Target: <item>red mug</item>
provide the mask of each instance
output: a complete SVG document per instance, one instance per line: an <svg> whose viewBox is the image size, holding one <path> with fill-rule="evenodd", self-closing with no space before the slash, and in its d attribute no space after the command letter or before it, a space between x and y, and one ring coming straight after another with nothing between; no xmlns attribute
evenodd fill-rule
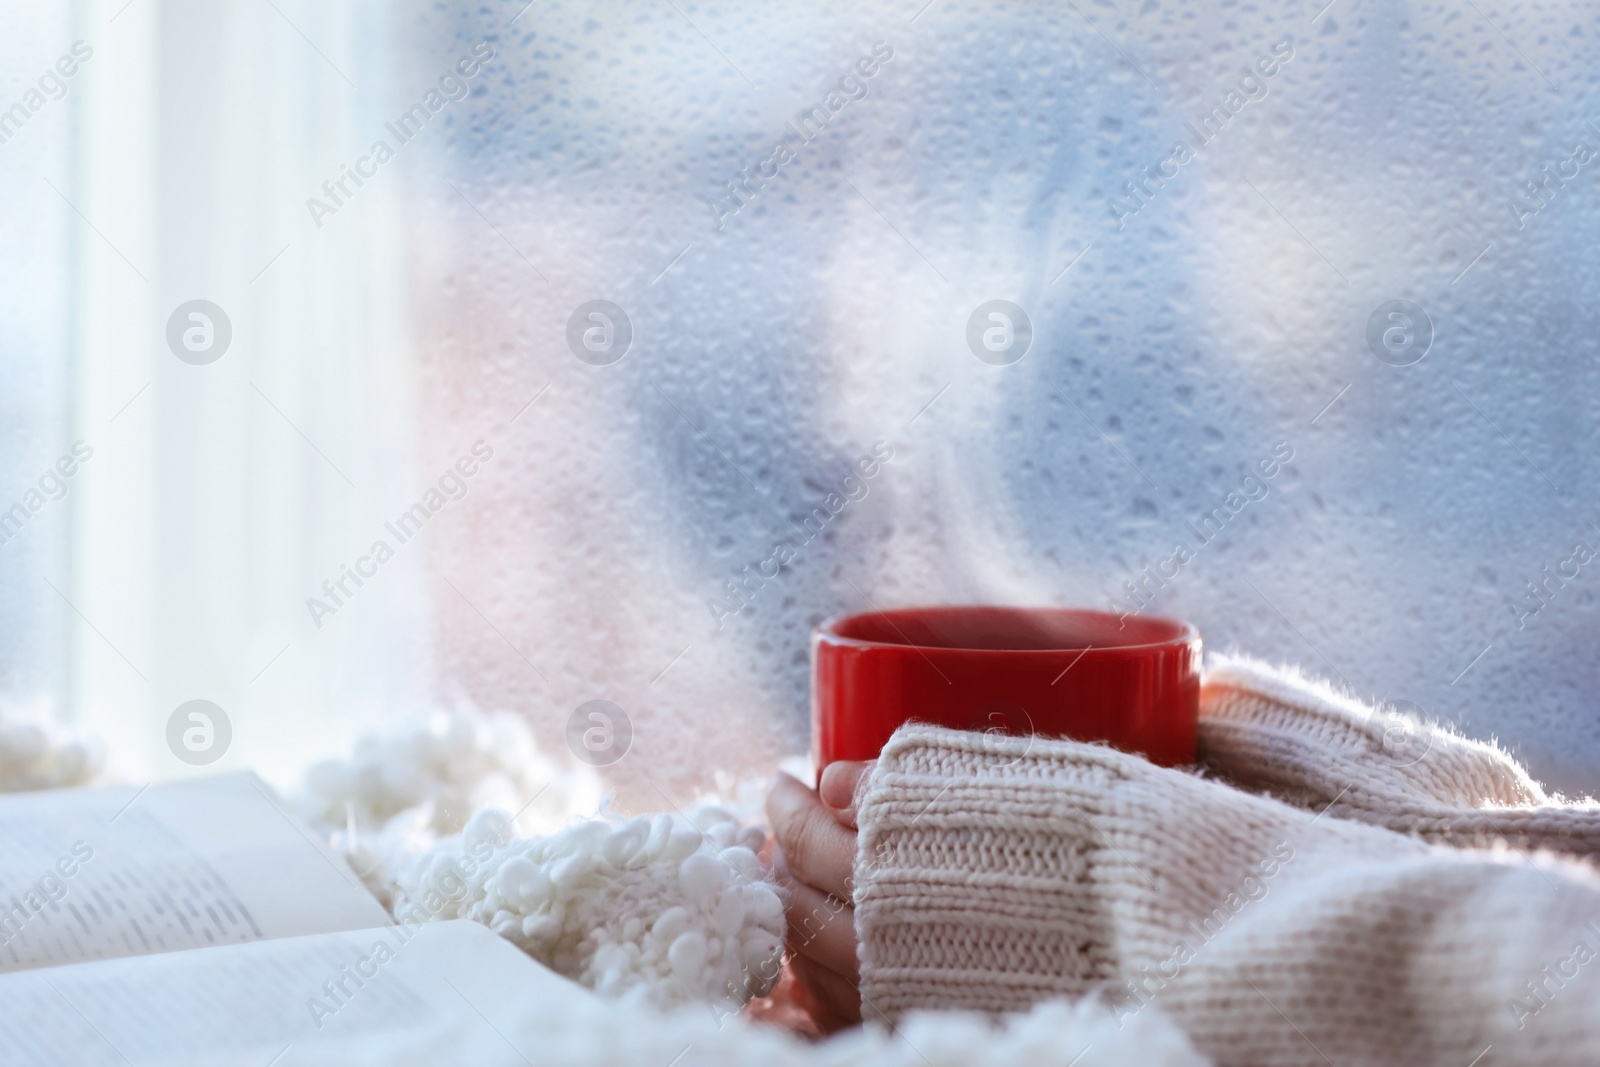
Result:
<svg viewBox="0 0 1600 1067"><path fill-rule="evenodd" d="M896 728L910 720L963 729L1100 741L1168 766L1190 763L1195 757L1202 642L1195 626L1177 620L1068 609L949 606L905 609L838 617L819 625L812 638L812 752L818 772L831 761L875 759Z"/></svg>

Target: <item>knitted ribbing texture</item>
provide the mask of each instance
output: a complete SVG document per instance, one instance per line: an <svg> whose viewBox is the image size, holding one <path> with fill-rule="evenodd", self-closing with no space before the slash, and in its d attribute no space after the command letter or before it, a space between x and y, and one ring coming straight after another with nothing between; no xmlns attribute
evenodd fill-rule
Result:
<svg viewBox="0 0 1600 1067"><path fill-rule="evenodd" d="M1197 1048L1223 1065L1392 1064L1466 1066L1492 1046L1498 1063L1600 1063L1600 973L1600 904L1600 877L1583 864L1543 857L1446 849L1373 826L1322 816L1096 745L984 735L911 724L890 739L860 800L855 893L864 1014L893 1016L912 1007L1017 1011L1049 996L1097 993L1125 1018L1155 1003L1186 1029Z"/></svg>

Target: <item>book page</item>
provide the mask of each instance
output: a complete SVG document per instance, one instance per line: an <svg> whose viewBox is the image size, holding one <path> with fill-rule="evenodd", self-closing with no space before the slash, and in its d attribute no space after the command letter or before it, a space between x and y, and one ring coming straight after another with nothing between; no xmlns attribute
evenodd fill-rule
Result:
<svg viewBox="0 0 1600 1067"><path fill-rule="evenodd" d="M538 1049L521 1034L522 1048L511 1043L518 1013L533 1004L574 1013L597 1003L592 993L555 975L479 924L456 921L387 927L19 972L0 976L0 1003L6 1004L6 1026L0 1026L0 1062L12 1067L53 1067L68 1063L85 1067L173 1067L204 1064L291 1067L330 1064L410 1062L470 1063L477 1067L521 1067L538 1060Z"/></svg>
<svg viewBox="0 0 1600 1067"><path fill-rule="evenodd" d="M0 796L0 971L381 925L392 921L347 865L284 807L268 787L251 773L135 788L51 791Z"/></svg>

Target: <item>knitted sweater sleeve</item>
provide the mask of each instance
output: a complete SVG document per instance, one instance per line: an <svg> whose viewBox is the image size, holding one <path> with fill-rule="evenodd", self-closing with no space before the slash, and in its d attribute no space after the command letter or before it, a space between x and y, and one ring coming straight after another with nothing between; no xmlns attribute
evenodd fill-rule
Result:
<svg viewBox="0 0 1600 1067"><path fill-rule="evenodd" d="M1600 855L1600 803L1554 799L1499 746L1462 737L1446 727L1422 721L1412 712L1391 704L1368 705L1292 669L1275 668L1241 657L1218 657L1205 677L1199 726L1199 762L1206 771L1246 789L1265 792L1294 805L1460 847L1509 846L1522 849L1546 849L1580 855Z"/></svg>
<svg viewBox="0 0 1600 1067"><path fill-rule="evenodd" d="M1184 1027L1199 1049L1224 1064L1468 1064L1491 1046L1518 1064L1600 1062L1600 973L1600 922L1600 877L1583 864L1520 854L1454 851L1372 826L1322 816L1097 746L957 732L915 725L902 728L886 747L859 802L855 897L864 1007L892 1015L915 1007L1015 1011L1052 996L1099 993L1124 1017L1155 1002Z"/></svg>

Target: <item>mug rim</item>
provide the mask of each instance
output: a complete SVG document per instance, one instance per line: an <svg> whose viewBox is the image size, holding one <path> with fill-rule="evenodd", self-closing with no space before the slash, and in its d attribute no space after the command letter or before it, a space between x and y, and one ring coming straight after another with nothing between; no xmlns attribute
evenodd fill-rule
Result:
<svg viewBox="0 0 1600 1067"><path fill-rule="evenodd" d="M956 614L1001 612L1018 616L1073 616L1117 621L1124 616L1094 609L983 604L940 604L913 606L838 614L823 620L814 631L817 639L850 647L913 650L921 652L952 652L1009 655L1058 655L1075 652L1082 656L1100 652L1112 653L1171 648L1201 639L1199 628L1191 622L1166 616L1136 616L1142 623L1162 625L1169 629L1171 636L1157 640L1134 643L1098 644L1044 648L979 648L963 645L917 643L909 640L882 640L853 637L839 632L839 626L855 620L882 617L894 626L896 616L924 615L931 612Z"/></svg>

